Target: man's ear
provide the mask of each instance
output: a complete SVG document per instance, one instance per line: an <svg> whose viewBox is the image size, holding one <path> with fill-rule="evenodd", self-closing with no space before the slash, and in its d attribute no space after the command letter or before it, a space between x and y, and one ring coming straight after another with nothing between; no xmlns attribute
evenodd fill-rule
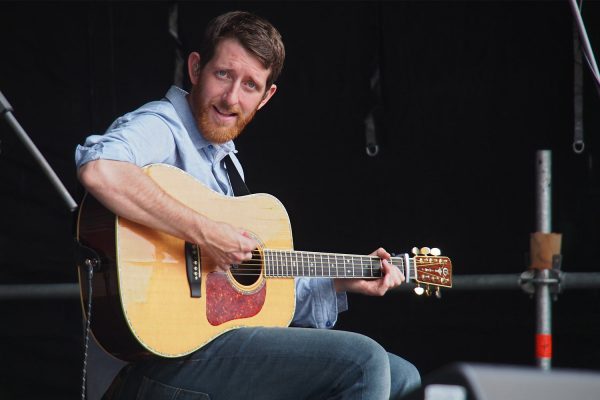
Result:
<svg viewBox="0 0 600 400"><path fill-rule="evenodd" d="M188 71L190 82L194 85L197 83L199 75L201 69L200 64L200 55L196 52L191 52L188 57Z"/></svg>
<svg viewBox="0 0 600 400"><path fill-rule="evenodd" d="M269 100L275 93L277 89L277 85L273 84L271 86L265 93L262 100L259 104L257 108L257 110L260 110Z"/></svg>

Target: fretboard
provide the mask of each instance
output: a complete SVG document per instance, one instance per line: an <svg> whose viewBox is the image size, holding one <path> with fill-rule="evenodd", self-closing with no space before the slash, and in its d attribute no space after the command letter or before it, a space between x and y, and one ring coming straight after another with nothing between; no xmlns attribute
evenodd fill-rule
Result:
<svg viewBox="0 0 600 400"><path fill-rule="evenodd" d="M266 276L273 277L300 277L333 278L377 278L382 276L381 258L373 256L328 253L301 251L263 249L263 256ZM405 263L409 262L407 257L392 257L392 264L396 266L406 275Z"/></svg>

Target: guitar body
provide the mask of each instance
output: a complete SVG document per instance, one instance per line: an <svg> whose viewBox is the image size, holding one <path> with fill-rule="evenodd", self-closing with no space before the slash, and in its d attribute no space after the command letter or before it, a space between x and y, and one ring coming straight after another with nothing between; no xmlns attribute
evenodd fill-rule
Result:
<svg viewBox="0 0 600 400"><path fill-rule="evenodd" d="M227 331L245 326L288 326L293 317L295 308L295 286L293 278L267 278L261 273L255 275L251 281L240 281L230 272L217 272L213 262L199 248L200 297L193 297L190 292L189 270L184 241L180 239L116 216L106 209L89 194L82 203L78 221L78 239L82 244L96 250L102 262L99 271L94 273L92 284L92 311L91 326L94 337L105 350L117 357L126 360L134 360L153 355L177 357L189 354ZM262 247L273 249L293 249L290 219L284 207L275 197L263 193L236 198L221 195L206 187L193 177L177 168L156 163L143 169L167 193L192 209L214 220L225 222L245 230L258 240ZM88 292L87 272L80 270L80 283L83 308L87 311Z"/></svg>

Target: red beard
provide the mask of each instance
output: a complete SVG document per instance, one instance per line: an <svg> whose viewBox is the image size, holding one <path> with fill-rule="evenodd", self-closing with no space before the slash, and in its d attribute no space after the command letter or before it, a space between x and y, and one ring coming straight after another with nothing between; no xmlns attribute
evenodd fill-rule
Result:
<svg viewBox="0 0 600 400"><path fill-rule="evenodd" d="M207 104L200 109L196 118L198 126L204 138L213 143L218 144L222 144L232 140L238 137L246 126L253 118L256 112L256 109L246 117L242 117L240 107L232 107L231 109L221 106L220 109L226 112L236 114L236 120L234 126L222 126L216 123L209 117L209 113L211 112L212 104Z"/></svg>

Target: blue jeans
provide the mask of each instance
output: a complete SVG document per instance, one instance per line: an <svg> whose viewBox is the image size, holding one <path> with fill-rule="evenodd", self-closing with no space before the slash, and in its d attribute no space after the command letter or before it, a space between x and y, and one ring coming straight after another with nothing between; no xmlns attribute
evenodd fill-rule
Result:
<svg viewBox="0 0 600 400"><path fill-rule="evenodd" d="M419 373L413 365L399 357L386 352L378 343L363 335L343 331L303 328L240 328L224 334L199 350L186 357L174 359L157 359L132 364L120 375L114 399L146 399L150 400L183 399L195 400L199 399L226 400L245 399L360 399L371 400L397 398L421 385Z"/></svg>

